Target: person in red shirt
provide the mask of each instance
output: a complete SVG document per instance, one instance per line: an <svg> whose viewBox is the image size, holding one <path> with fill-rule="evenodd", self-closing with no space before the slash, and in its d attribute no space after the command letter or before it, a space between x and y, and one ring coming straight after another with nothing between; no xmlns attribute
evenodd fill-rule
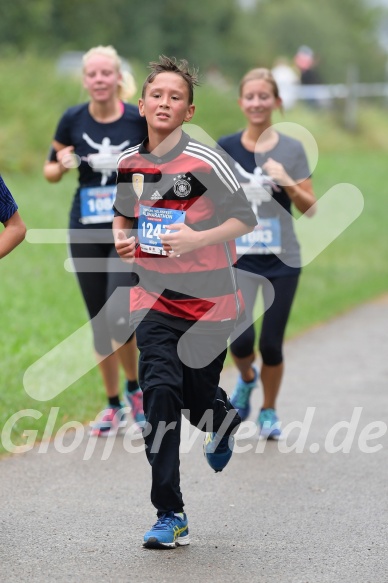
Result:
<svg viewBox="0 0 388 583"><path fill-rule="evenodd" d="M147 458L152 467L151 500L157 511L158 521L144 536L144 546L148 548L172 547L189 544L188 523L180 488L179 467L179 451L182 410L192 424L202 430L207 429L203 451L209 464L217 473L225 467L232 455L233 436L241 421L218 382L226 354L228 336L243 313L243 300L237 285L233 265L236 261L235 238L254 230L256 218L224 155L188 136L182 129L182 124L191 120L194 114L193 93L196 78L186 62L162 56L157 63L151 63L151 72L144 84L139 106L140 114L147 119L149 137L139 146L127 149L118 160L117 188L113 226L117 252L122 259L132 265L139 278L139 284L130 290L131 319L135 327L139 351L139 379L144 397L144 409L147 422L144 432Z"/></svg>

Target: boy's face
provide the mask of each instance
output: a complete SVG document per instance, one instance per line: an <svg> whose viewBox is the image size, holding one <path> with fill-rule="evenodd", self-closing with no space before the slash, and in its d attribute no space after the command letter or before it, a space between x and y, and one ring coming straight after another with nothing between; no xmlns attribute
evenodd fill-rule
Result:
<svg viewBox="0 0 388 583"><path fill-rule="evenodd" d="M189 122L192 118L195 110L195 106L189 104L189 89L185 80L178 74L171 72L164 72L158 74L150 84L146 87L144 99L139 99L139 111L141 116L145 116L148 124L149 128L159 133L169 134L185 122Z"/></svg>

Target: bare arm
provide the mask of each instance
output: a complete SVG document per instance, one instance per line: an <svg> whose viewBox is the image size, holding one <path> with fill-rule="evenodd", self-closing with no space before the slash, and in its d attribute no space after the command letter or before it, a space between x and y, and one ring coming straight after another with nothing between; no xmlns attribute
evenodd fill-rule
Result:
<svg viewBox="0 0 388 583"><path fill-rule="evenodd" d="M74 151L73 146L66 146L54 140L52 146L57 153L57 161L46 161L44 165L43 172L44 176L46 180L52 183L59 182L62 178L63 174L67 172L71 167L74 167L74 163L72 166L72 155Z"/></svg>
<svg viewBox="0 0 388 583"><path fill-rule="evenodd" d="M203 247L233 240L253 230L255 226L250 226L235 218L228 218L225 222L218 226L208 230L202 231L195 231L183 223L179 223L170 227L173 231L167 234L159 235L166 251L174 250L168 254L171 258Z"/></svg>
<svg viewBox="0 0 388 583"><path fill-rule="evenodd" d="M113 220L113 232L116 250L121 259L128 262L132 262L135 254L135 237L130 235L133 225L133 220L127 218L122 216L115 216Z"/></svg>
<svg viewBox="0 0 388 583"><path fill-rule="evenodd" d="M24 240L26 232L26 227L20 216L18 212L16 211L9 220L4 223L5 228L0 234L0 258L2 258L12 251L12 250Z"/></svg>
<svg viewBox="0 0 388 583"><path fill-rule="evenodd" d="M282 164L270 158L263 165L263 170L278 184L283 187L292 202L299 211L309 217L314 216L316 209L314 206L316 202L316 198L314 194L312 182L311 178L307 178L297 183L287 174Z"/></svg>
<svg viewBox="0 0 388 583"><path fill-rule="evenodd" d="M315 204L317 201L313 191L312 182L310 178L309 178L299 183L287 186L284 187L289 197L296 207L302 214L306 214L306 216L311 217L315 214L316 210Z"/></svg>

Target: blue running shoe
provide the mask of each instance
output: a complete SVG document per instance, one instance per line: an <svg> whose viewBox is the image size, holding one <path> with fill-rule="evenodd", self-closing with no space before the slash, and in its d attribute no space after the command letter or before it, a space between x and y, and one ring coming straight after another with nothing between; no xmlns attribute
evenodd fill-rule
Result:
<svg viewBox="0 0 388 583"><path fill-rule="evenodd" d="M230 398L230 402L238 412L243 422L249 416L250 412L250 405L249 401L251 392L256 385L258 381L259 375L257 368L253 365L252 367L255 375L253 380L247 383L243 381L240 374L238 379L237 384Z"/></svg>
<svg viewBox="0 0 388 583"><path fill-rule="evenodd" d="M132 416L140 431L144 429L146 422L143 407L143 394L140 388L133 392L124 391L124 400L126 404L131 410Z"/></svg>
<svg viewBox="0 0 388 583"><path fill-rule="evenodd" d="M207 461L211 468L216 472L220 472L223 470L230 460L233 452L234 442L233 436L225 436L221 438L218 434L213 432L214 433L206 433L203 448L204 454Z"/></svg>
<svg viewBox="0 0 388 583"><path fill-rule="evenodd" d="M261 439L278 440L282 438L282 435L280 427L281 424L274 409L270 408L261 410L258 417L259 433L259 438Z"/></svg>
<svg viewBox="0 0 388 583"><path fill-rule="evenodd" d="M174 548L180 546L188 545L190 543L187 517L185 513L180 513L168 512L160 517L150 530L145 533L144 538L143 546L147 548L156 549Z"/></svg>

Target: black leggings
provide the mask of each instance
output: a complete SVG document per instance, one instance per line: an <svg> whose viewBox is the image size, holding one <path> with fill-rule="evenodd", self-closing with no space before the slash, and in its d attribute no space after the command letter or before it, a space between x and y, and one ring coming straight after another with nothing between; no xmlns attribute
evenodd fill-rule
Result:
<svg viewBox="0 0 388 583"><path fill-rule="evenodd" d="M299 275L265 279L267 278L249 272L240 270L238 274L238 282L244 298L247 320L238 326L232 334L230 348L232 354L238 358L244 358L249 356L254 352L255 340L255 331L253 315L254 307L259 288L262 290L265 311L263 315L258 347L264 364L275 367L283 362L283 355L282 348L285 331L298 283Z"/></svg>
<svg viewBox="0 0 388 583"><path fill-rule="evenodd" d="M104 356L112 353L112 339L121 344L128 342L134 336L129 324L129 287L137 284L138 277L130 271L130 266L121 261L116 251L113 243L104 243L100 240L107 240L106 229L102 229L100 238L98 230L87 231L74 230L70 232L70 251L80 287L91 321L95 349L100 355ZM108 301L114 293L113 301ZM86 242L80 242L80 237ZM97 271L91 271L94 267Z"/></svg>

